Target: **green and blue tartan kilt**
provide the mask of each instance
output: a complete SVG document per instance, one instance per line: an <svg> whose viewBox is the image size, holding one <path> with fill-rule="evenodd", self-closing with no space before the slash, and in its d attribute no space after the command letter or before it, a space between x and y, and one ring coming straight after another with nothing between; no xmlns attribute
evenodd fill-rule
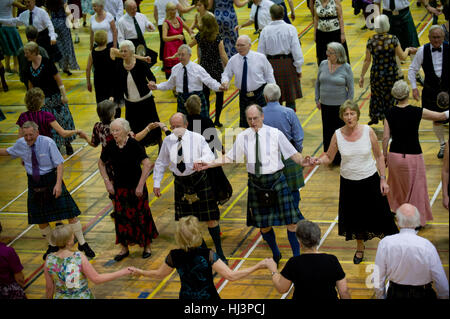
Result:
<svg viewBox="0 0 450 319"><path fill-rule="evenodd" d="M398 15L394 15L389 11L383 9L383 14L388 15L390 25L390 29L388 33L396 36L399 40L401 46L404 51L408 47L419 47L420 45L419 40L412 16L410 11L408 7L408 10L400 10Z"/></svg>
<svg viewBox="0 0 450 319"><path fill-rule="evenodd" d="M201 221L220 220L220 214L215 195L211 186L206 171L201 172L196 172L187 176L179 176L175 175L174 187L175 191L174 193L175 203L175 220L178 220L183 217L193 215L197 217ZM185 194L197 194L199 200L195 202L189 203L189 201L183 198Z"/></svg>
<svg viewBox="0 0 450 319"><path fill-rule="evenodd" d="M209 114L208 105L205 97L203 91L196 91L190 93L186 95L183 94L178 92L177 97L177 112L180 112L187 115L187 111L185 107L185 103L190 96L192 95L196 95L200 97L201 101L201 110L200 114L202 117L209 118Z"/></svg>
<svg viewBox="0 0 450 319"><path fill-rule="evenodd" d="M57 199L53 195L53 189L56 183L56 171L40 176L40 180L36 184L31 175L28 175L28 197L27 201L28 211L28 224L42 224L54 221L70 219L82 214L65 186L64 182L62 182L62 190L61 194ZM47 189L39 193L35 191L35 188Z"/></svg>
<svg viewBox="0 0 450 319"><path fill-rule="evenodd" d="M287 183L286 178L281 170L273 174L265 174L257 177L253 174L248 174L249 181L248 182L247 220L247 226L254 226L259 228L263 228L273 226L279 226L293 224L297 223L300 220L304 219L298 207L294 207L292 195ZM272 189L277 191L278 203L273 207L263 207L258 200L256 187L253 184L266 189Z"/></svg>
<svg viewBox="0 0 450 319"><path fill-rule="evenodd" d="M283 160L283 163L285 167L283 169L283 173L286 177L286 181L291 192L296 191L298 191L300 188L304 186L303 167L294 162L292 159L288 158L287 160Z"/></svg>

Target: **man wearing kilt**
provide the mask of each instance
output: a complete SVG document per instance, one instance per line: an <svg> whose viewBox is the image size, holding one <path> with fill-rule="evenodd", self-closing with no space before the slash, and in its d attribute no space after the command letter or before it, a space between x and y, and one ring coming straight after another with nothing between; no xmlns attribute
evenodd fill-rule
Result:
<svg viewBox="0 0 450 319"><path fill-rule="evenodd" d="M161 197L160 184L163 178L164 172L167 167L172 171L175 178L174 185L175 190L174 194L175 202L175 220L191 215L195 216L201 221L207 223L209 232L214 242L217 254L227 264L221 245L219 220L220 218L220 213L214 192L206 173L205 171L197 172L195 170L198 162L208 162L213 161L215 157L203 136L197 133L187 130L188 124L186 116L181 113L175 113L170 119L170 123L173 133L166 137L163 142L159 155L155 163L153 179L154 181L154 193L157 197Z"/></svg>
<svg viewBox="0 0 450 319"><path fill-rule="evenodd" d="M245 128L249 128L246 118L245 111L248 106L254 104L265 106L266 103L263 94L264 86L268 83L276 83L273 69L266 56L258 52L250 51L252 43L250 37L246 35L242 35L237 39L236 46L238 53L231 57L226 66L222 76L222 86L228 90L229 84L234 74L235 78L235 86L240 90L239 95L240 121L239 126Z"/></svg>
<svg viewBox="0 0 450 319"><path fill-rule="evenodd" d="M273 68L275 80L281 90L281 95L280 102L286 102L286 106L292 108L295 112L296 108L295 100L302 97L302 93L300 84L301 70L304 60L296 29L294 26L283 21L284 13L283 7L279 5L272 5L270 9L271 17L273 21L263 29L260 35L258 47L258 52L265 54Z"/></svg>
<svg viewBox="0 0 450 319"><path fill-rule="evenodd" d="M304 158L294 147L280 130L263 124L264 118L264 113L261 107L257 105L250 105L245 112L249 127L237 136L235 144L225 156L209 163L199 163L199 169L205 169L234 162L242 163L246 157L248 178L247 226L252 226L260 228L261 234L272 250L274 260L278 265L281 255L276 240L275 233L272 226L287 225L288 237L294 256L298 256L300 248L298 242L295 237L296 223L304 218L300 212L299 207L295 207L292 195L283 172L284 165L281 157L293 160L297 165L306 166L311 166L309 157Z"/></svg>
<svg viewBox="0 0 450 319"><path fill-rule="evenodd" d="M176 87L177 95L177 112L178 112L188 115L184 105L188 98L192 95L198 95L201 100L201 111L200 115L203 117L209 117L208 106L203 91L203 84L215 91L223 90L221 84L211 77L202 66L190 61L192 50L187 44L179 46L177 56L181 63L176 64L172 69L170 78L165 82L158 84L154 82L150 81L149 86L150 90L170 90Z"/></svg>
<svg viewBox="0 0 450 319"><path fill-rule="evenodd" d="M0 148L0 156L20 157L24 163L25 168L28 176L28 198L27 202L28 212L28 224L38 224L38 225L43 236L47 238L49 245L47 251L43 257L44 260L49 253L58 251L58 247L51 240L51 234L52 230L49 224L51 222L67 219L72 227L74 234L78 241L78 247L80 251L84 251L87 256L93 258L95 255L84 238L81 224L77 217L81 213L73 199L67 190L62 179L63 175L63 159L55 143L51 138L39 135L38 125L34 122L28 121L23 124L22 127L24 137L17 140L15 144L7 149Z"/></svg>
<svg viewBox="0 0 450 319"><path fill-rule="evenodd" d="M413 91L413 96L418 102L420 97L416 81L416 76L422 66L425 76L422 93L422 107L426 108L430 110L440 112L448 110L448 107L443 109L437 106L437 97L440 92L449 92L450 77L449 70L450 67L449 44L444 41L444 31L440 25L434 25L430 27L428 35L430 42L419 48L414 59L409 68L408 75ZM437 155L438 158L443 158L445 145L444 128L443 123L448 122L448 120L444 122L433 122L433 129L440 143L440 149Z"/></svg>

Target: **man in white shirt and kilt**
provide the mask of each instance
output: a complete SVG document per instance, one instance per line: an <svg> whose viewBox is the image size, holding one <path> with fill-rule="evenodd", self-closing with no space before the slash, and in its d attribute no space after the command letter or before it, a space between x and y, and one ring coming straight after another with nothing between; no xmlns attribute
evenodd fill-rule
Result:
<svg viewBox="0 0 450 319"><path fill-rule="evenodd" d="M175 113L170 119L170 123L173 133L166 137L163 142L159 155L155 163L154 172L154 194L158 197L162 196L160 189L165 169L168 167L172 172L175 178L174 185L175 215L176 221L185 216L194 215L202 222L206 222L208 226L208 230L214 242L216 248L216 252L223 261L227 263L221 245L219 219L220 219L220 213L215 195L209 179L205 171L198 172L193 168L196 168L198 162L208 162L213 161L215 157L203 136L197 133L187 130L188 124L187 117L181 113Z"/></svg>
<svg viewBox="0 0 450 319"><path fill-rule="evenodd" d="M247 163L248 179L247 226L260 227L261 234L272 250L274 260L278 264L281 258L281 254L278 247L273 226L286 226L288 231L293 233L294 237L287 235L294 255L299 255L299 244L295 237L296 223L304 218L298 208L294 206L292 195L283 172L284 167L281 156L292 159L297 165L306 166L311 166L309 157L304 158L294 147L280 130L263 124L264 116L262 108L257 105L250 105L245 112L249 127L238 135L235 143L228 153L223 157L210 162L206 162L199 165L199 169L205 169L234 162L243 163L245 158Z"/></svg>

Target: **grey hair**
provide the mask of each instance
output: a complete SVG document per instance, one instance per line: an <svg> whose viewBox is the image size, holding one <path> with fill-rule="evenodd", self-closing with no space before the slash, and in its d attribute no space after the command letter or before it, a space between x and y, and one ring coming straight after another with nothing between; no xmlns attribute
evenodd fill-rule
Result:
<svg viewBox="0 0 450 319"><path fill-rule="evenodd" d="M434 30L440 30L443 36L445 36L445 32L443 28L442 29L441 25L432 25L429 30L429 34L428 32L429 36Z"/></svg>
<svg viewBox="0 0 450 319"><path fill-rule="evenodd" d="M136 4L135 0L126 0L124 4L125 9L126 8L133 2Z"/></svg>
<svg viewBox="0 0 450 319"><path fill-rule="evenodd" d="M92 5L95 5L93 4L101 6L103 6L104 8L105 4L105 0L92 0Z"/></svg>
<svg viewBox="0 0 450 319"><path fill-rule="evenodd" d="M311 221L303 219L297 223L296 232L296 238L300 241L302 245L308 248L313 248L318 246L320 241L321 235L321 231L318 225Z"/></svg>
<svg viewBox="0 0 450 319"><path fill-rule="evenodd" d="M170 117L169 122L170 123L171 123L173 118L178 115L182 116L184 125L188 125L188 121L187 117L184 113L178 112L174 114Z"/></svg>
<svg viewBox="0 0 450 319"><path fill-rule="evenodd" d="M248 111L251 107L255 106L259 112L261 116L262 115L264 114L264 113L261 106L260 106L256 104L252 104L248 106L247 106L245 110L245 112L246 116Z"/></svg>
<svg viewBox="0 0 450 319"><path fill-rule="evenodd" d="M406 81L402 80L399 80L395 82L391 90L391 93L394 98L400 101L401 101L409 97L410 90L409 86Z"/></svg>
<svg viewBox="0 0 450 319"><path fill-rule="evenodd" d="M400 228L414 228L420 226L420 214L417 208L415 206L415 212L413 216L405 216L399 208L396 211L396 217L399 229Z"/></svg>
<svg viewBox="0 0 450 319"><path fill-rule="evenodd" d="M126 119L122 118L117 118L111 122L110 127L114 124L117 124L120 125L128 134L131 130L131 128L129 123Z"/></svg>
<svg viewBox="0 0 450 319"><path fill-rule="evenodd" d="M280 88L277 84L273 83L269 83L264 87L263 94L267 99L270 102L274 102L279 101L279 100L281 96L281 92Z"/></svg>
<svg viewBox="0 0 450 319"><path fill-rule="evenodd" d="M39 131L39 127L38 124L33 121L26 121L22 126L21 128L23 129L32 128L36 131Z"/></svg>
<svg viewBox="0 0 450 319"><path fill-rule="evenodd" d="M184 44L180 46L177 51L179 52L183 50L188 51L186 52L190 55L192 55L192 50L190 46L186 44Z"/></svg>
<svg viewBox="0 0 450 319"><path fill-rule="evenodd" d="M385 15L383 14L378 16L374 19L375 31L378 33L385 33L389 31L390 27L389 18Z"/></svg>
<svg viewBox="0 0 450 319"><path fill-rule="evenodd" d="M135 53L135 47L133 43L129 40L123 40L119 45L119 49L121 49L126 46L132 53Z"/></svg>
<svg viewBox="0 0 450 319"><path fill-rule="evenodd" d="M337 42L331 42L327 45L327 49L332 49L335 53L337 59L337 63L340 64L344 64L347 62L347 58L345 50L342 44Z"/></svg>
<svg viewBox="0 0 450 319"><path fill-rule="evenodd" d="M239 36L238 40L240 38L246 39L249 45L251 45L252 42L250 37L249 36L244 34L244 35Z"/></svg>

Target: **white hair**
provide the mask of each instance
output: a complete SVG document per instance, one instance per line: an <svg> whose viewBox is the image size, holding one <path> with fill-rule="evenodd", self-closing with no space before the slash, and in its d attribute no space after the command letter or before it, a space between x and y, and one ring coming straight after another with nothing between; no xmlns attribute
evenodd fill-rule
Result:
<svg viewBox="0 0 450 319"><path fill-rule="evenodd" d="M400 101L401 101L409 97L410 90L409 86L406 81L402 80L399 80L395 82L391 90L391 93L394 98Z"/></svg>
<svg viewBox="0 0 450 319"><path fill-rule="evenodd" d="M190 55L192 55L192 50L190 46L186 44L184 44L180 46L177 51L179 52L183 50L184 50Z"/></svg>
<svg viewBox="0 0 450 319"><path fill-rule="evenodd" d="M385 15L383 14L378 16L374 18L375 31L378 33L385 33L389 31L390 27L389 18Z"/></svg>
<svg viewBox="0 0 450 319"><path fill-rule="evenodd" d="M252 42L250 37L247 35L240 35L238 39L240 38L245 39L246 39L249 45L251 45Z"/></svg>
<svg viewBox="0 0 450 319"><path fill-rule="evenodd" d="M345 50L342 44L338 42L331 42L327 44L327 49L332 49L334 52L336 56L337 62L339 64L344 64L347 62L347 58Z"/></svg>
<svg viewBox="0 0 450 319"><path fill-rule="evenodd" d="M129 7L128 6L132 3L135 3L136 4L135 0L126 0L124 4L125 9Z"/></svg>
<svg viewBox="0 0 450 319"><path fill-rule="evenodd" d="M445 32L443 28L442 29L441 25L432 25L429 30L429 34L428 32L429 36L434 30L440 30L443 36L445 36Z"/></svg>
<svg viewBox="0 0 450 319"><path fill-rule="evenodd" d="M135 47L133 43L129 40L123 40L119 45L119 49L122 49L124 47L128 47L129 50L133 53L135 53Z"/></svg>
<svg viewBox="0 0 450 319"><path fill-rule="evenodd" d="M93 4L104 7L105 5L105 0L92 0L92 5L95 5Z"/></svg>
<svg viewBox="0 0 450 319"><path fill-rule="evenodd" d="M399 229L400 228L414 228L420 226L420 214L417 208L415 206L415 212L413 216L405 216L401 211L399 207L396 211L396 217Z"/></svg>
<svg viewBox="0 0 450 319"><path fill-rule="evenodd" d="M131 129L129 122L126 119L122 118L117 118L111 122L110 127L115 124L116 124L122 127L126 133L128 133L132 130Z"/></svg>
<svg viewBox="0 0 450 319"><path fill-rule="evenodd" d="M274 102L279 101L279 100L281 96L281 92L280 88L277 84L273 83L269 83L264 87L263 94L267 99L270 102Z"/></svg>

